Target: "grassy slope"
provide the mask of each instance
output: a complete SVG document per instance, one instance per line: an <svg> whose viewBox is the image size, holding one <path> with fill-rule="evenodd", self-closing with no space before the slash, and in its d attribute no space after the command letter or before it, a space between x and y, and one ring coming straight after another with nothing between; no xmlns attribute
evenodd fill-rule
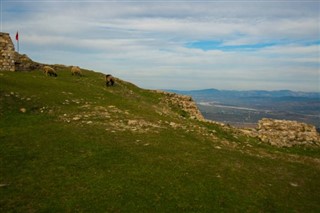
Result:
<svg viewBox="0 0 320 213"><path fill-rule="evenodd" d="M84 77L75 77L61 67L56 78L44 76L40 71L27 73L0 72L0 209L4 212L27 212L42 211L59 212L70 211L93 212L146 212L163 211L170 212L185 211L288 212L320 212L320 176L319 149L279 149L260 144L254 139L235 134L216 125L182 118L179 113L165 104L163 95L150 91L141 89L127 82L119 81L115 87L104 88L103 75L90 71L84 71ZM26 113L20 112L20 108L26 108Z"/></svg>

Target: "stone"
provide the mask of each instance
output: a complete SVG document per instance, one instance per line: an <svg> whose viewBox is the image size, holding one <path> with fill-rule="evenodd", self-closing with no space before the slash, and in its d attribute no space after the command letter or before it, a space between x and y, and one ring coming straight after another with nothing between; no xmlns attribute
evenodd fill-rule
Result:
<svg viewBox="0 0 320 213"><path fill-rule="evenodd" d="M128 125L137 125L138 123L138 121L136 120L128 120Z"/></svg>
<svg viewBox="0 0 320 213"><path fill-rule="evenodd" d="M9 58L13 58L14 56L15 51L14 46L11 39L9 34L7 33L0 32L0 71L15 71L15 65L13 60Z"/></svg>
<svg viewBox="0 0 320 213"><path fill-rule="evenodd" d="M20 108L20 112L25 113L26 113L27 109L26 111L26 108Z"/></svg>
<svg viewBox="0 0 320 213"><path fill-rule="evenodd" d="M201 113L196 104L193 100L192 97L184 95L180 95L175 93L172 93L158 90L155 92L160 93L165 95L164 102L165 102L170 106L174 106L181 109L184 113L187 118L192 119L200 120L203 121L205 120Z"/></svg>
<svg viewBox="0 0 320 213"><path fill-rule="evenodd" d="M176 128L178 125L176 123L172 122L171 121L169 125L174 128Z"/></svg>
<svg viewBox="0 0 320 213"><path fill-rule="evenodd" d="M312 125L296 121L282 120L271 119L267 118L264 118L258 122L258 128L251 130L245 129L247 130L242 130L243 133L250 136L259 138L263 142L279 147L290 147L298 145L303 145L320 146L320 136L316 129L316 127Z"/></svg>
<svg viewBox="0 0 320 213"><path fill-rule="evenodd" d="M72 118L72 120L77 121L81 119L80 117L76 116Z"/></svg>

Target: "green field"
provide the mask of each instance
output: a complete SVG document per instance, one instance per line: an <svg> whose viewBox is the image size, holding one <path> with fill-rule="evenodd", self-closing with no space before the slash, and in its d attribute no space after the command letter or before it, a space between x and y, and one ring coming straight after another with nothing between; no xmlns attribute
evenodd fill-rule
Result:
<svg viewBox="0 0 320 213"><path fill-rule="evenodd" d="M83 69L83 77L72 76L68 68L61 67L57 70L58 77L47 77L41 71L27 72L0 72L0 212L7 212L320 212L320 149L307 147L277 148L261 143L256 139L243 136L235 130L224 128L215 124L189 119L187 113L165 101L167 97L163 94L139 88L132 84L118 79L114 87L105 87L103 74Z"/></svg>

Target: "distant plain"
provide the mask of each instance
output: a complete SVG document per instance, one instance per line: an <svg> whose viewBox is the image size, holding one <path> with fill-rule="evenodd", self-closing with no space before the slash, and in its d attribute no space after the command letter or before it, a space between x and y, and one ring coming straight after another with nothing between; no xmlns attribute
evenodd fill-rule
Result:
<svg viewBox="0 0 320 213"><path fill-rule="evenodd" d="M201 112L206 119L213 120L240 127L255 127L260 119L265 118L269 118L287 120L294 120L314 125L319 131L320 127L320 93L312 92L296 92L288 90L272 91L227 91L212 89L206 90L182 91L174 91L178 93L192 96L195 101L196 101Z"/></svg>

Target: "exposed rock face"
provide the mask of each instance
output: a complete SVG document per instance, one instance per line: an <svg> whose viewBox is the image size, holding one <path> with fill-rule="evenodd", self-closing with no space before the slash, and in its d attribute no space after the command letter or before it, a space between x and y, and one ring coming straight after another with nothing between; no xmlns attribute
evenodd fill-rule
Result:
<svg viewBox="0 0 320 213"><path fill-rule="evenodd" d="M27 55L23 54L20 54L16 52L15 53L15 71L32 71L38 69L45 65L32 61Z"/></svg>
<svg viewBox="0 0 320 213"><path fill-rule="evenodd" d="M320 136L315 127L315 126L295 121L281 120L277 120L265 118L259 121L257 130L253 131L246 131L245 133L258 137L262 142L266 142L279 147L289 147L297 145L315 145L320 146Z"/></svg>
<svg viewBox="0 0 320 213"><path fill-rule="evenodd" d="M159 93L165 94L167 98L165 101L170 105L174 107L180 108L182 111L186 113L187 117L192 118L190 119L204 120L204 118L198 108L196 104L192 99L192 97L184 95L180 95L175 93L171 93L162 91L156 91Z"/></svg>

